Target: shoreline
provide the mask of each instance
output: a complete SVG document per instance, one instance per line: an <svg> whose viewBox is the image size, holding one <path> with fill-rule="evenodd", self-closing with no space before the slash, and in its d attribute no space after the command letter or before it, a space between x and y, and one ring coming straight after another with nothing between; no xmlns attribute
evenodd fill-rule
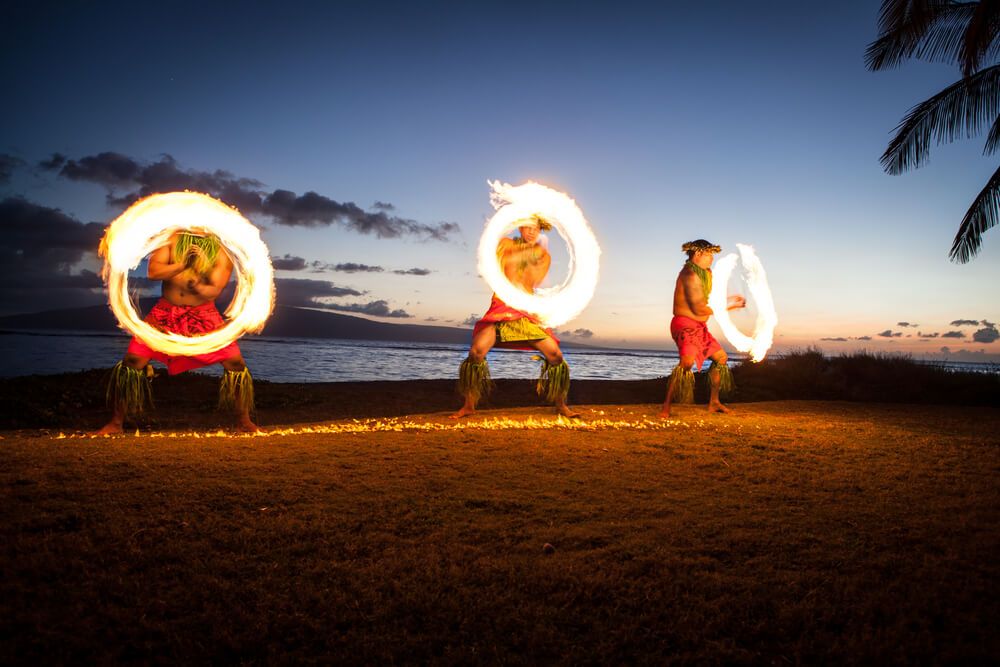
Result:
<svg viewBox="0 0 1000 667"><path fill-rule="evenodd" d="M723 401L732 405L801 400L842 401L858 403L1000 407L1000 376L993 374L959 373L916 364L887 363L882 369L866 364L816 366L817 358L804 357L788 362L734 367L737 391ZM256 381L256 423L265 428L328 422L343 419L380 419L454 412L461 404L455 379L427 380L374 380L355 382L294 383ZM0 378L0 431L27 429L87 431L100 427L109 417L105 393L107 368L56 375ZM229 417L216 411L219 378L211 375L187 373L171 377L160 370L152 381L155 408L126 422L126 430L197 429L228 429L232 423ZM637 380L572 380L568 402L574 406L592 406L591 412L602 406L648 406L649 418L655 418L666 393L667 377ZM493 414L515 409L529 409L538 417L555 416L555 410L537 397L533 378L495 380L495 391L480 402L479 410ZM708 381L704 373L697 378L695 402L704 408L708 397ZM595 417L585 412L584 419Z"/></svg>

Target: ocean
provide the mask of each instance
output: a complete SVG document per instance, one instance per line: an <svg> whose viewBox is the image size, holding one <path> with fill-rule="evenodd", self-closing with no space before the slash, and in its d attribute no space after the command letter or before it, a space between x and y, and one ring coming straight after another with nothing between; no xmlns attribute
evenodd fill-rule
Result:
<svg viewBox="0 0 1000 667"><path fill-rule="evenodd" d="M467 354L467 345L304 338L278 338L248 335L239 341L244 357L256 378L278 382L320 382L431 379L451 378L457 376L458 366ZM127 348L129 337L124 335L80 332L0 332L0 377L71 372L95 368L107 368L119 361ZM565 347L563 351L574 377L580 379L645 379L666 376L678 362L676 353L636 350L614 350ZM537 378L540 366L531 351L495 350L488 355L493 378ZM219 365L196 371L220 375Z"/></svg>
<svg viewBox="0 0 1000 667"><path fill-rule="evenodd" d="M467 352L466 345L304 338L280 338L248 336L239 341L244 357L257 379L279 382L323 382L454 378ZM0 332L0 377L53 374L109 367L120 361L130 338L124 335L80 332ZM576 379L633 380L666 377L679 361L675 351L576 348L569 346L562 349ZM533 352L494 349L488 357L493 378L537 378L541 362L532 359ZM997 365L949 361L932 363L954 370L981 372L998 372ZM220 367L216 365L196 372L220 375Z"/></svg>

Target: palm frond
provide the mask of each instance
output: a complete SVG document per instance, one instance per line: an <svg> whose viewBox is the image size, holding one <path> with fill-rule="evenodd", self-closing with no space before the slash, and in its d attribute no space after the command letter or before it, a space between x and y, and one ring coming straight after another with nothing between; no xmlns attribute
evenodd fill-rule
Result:
<svg viewBox="0 0 1000 667"><path fill-rule="evenodd" d="M867 47L865 55L866 68L873 71L895 68L910 57L932 62L960 63L963 43L976 10L976 3L944 2L921 2L888 0L883 5L878 38ZM895 5L920 5L906 12ZM886 17L887 5L892 5L890 17Z"/></svg>
<svg viewBox="0 0 1000 667"><path fill-rule="evenodd" d="M880 32L888 32L900 30L908 23L912 22L915 16L919 17L935 6L950 3L946 1L936 0L883 0L879 15L879 26Z"/></svg>
<svg viewBox="0 0 1000 667"><path fill-rule="evenodd" d="M976 73L953 84L927 100L913 107L895 130L896 134L880 160L886 172L896 174L921 166L926 160L932 139L941 144L977 134L986 123L992 123L1000 112L1000 66L994 66Z"/></svg>
<svg viewBox="0 0 1000 667"><path fill-rule="evenodd" d="M983 154L986 155L990 155L994 153L1000 145L1000 116L998 116L991 127L988 135Z"/></svg>
<svg viewBox="0 0 1000 667"><path fill-rule="evenodd" d="M963 37L960 56L964 75L968 76L979 69L984 57L992 48L1000 31L1000 0L981 0L977 5Z"/></svg>
<svg viewBox="0 0 1000 667"><path fill-rule="evenodd" d="M994 173L985 187L976 198L964 217L954 240L949 256L952 261L963 263L970 261L980 250L984 232L997 225L1000 214L1000 168Z"/></svg>

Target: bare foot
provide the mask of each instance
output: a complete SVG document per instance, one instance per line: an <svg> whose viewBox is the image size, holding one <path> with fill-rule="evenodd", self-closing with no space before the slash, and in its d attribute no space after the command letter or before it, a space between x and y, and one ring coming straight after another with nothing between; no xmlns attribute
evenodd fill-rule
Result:
<svg viewBox="0 0 1000 667"><path fill-rule="evenodd" d="M91 433L91 435L99 436L119 434L123 433L123 425L115 422L110 422L101 428Z"/></svg>
<svg viewBox="0 0 1000 667"><path fill-rule="evenodd" d="M710 412L729 413L732 411L720 402L714 402L708 404L707 410Z"/></svg>
<svg viewBox="0 0 1000 667"><path fill-rule="evenodd" d="M662 408L659 414L659 417L665 419L670 419L671 415L670 407L666 406Z"/></svg>
<svg viewBox="0 0 1000 667"><path fill-rule="evenodd" d="M456 412L449 416L450 419L460 419L467 416L474 414L476 411L474 407L463 406Z"/></svg>
<svg viewBox="0 0 1000 667"><path fill-rule="evenodd" d="M560 415L569 418L579 418L582 414L573 410L567 405L563 404L564 405L557 406L557 410Z"/></svg>
<svg viewBox="0 0 1000 667"><path fill-rule="evenodd" d="M250 419L246 418L239 421L235 428L236 432L247 433L261 433L264 431Z"/></svg>

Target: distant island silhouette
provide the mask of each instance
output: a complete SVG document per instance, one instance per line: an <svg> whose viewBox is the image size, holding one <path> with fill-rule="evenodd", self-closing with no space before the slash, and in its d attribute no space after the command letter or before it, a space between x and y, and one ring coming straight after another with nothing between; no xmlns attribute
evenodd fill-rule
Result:
<svg viewBox="0 0 1000 667"><path fill-rule="evenodd" d="M278 304L260 335L272 337L320 338L383 341L468 344L471 339L471 329L456 327L386 323L355 316ZM50 310L33 313L11 315L0 317L0 331L48 331L116 333L121 331L113 314L107 304L86 307ZM139 301L140 311L147 312L157 298L144 298ZM602 349L592 345L569 343L570 347Z"/></svg>

